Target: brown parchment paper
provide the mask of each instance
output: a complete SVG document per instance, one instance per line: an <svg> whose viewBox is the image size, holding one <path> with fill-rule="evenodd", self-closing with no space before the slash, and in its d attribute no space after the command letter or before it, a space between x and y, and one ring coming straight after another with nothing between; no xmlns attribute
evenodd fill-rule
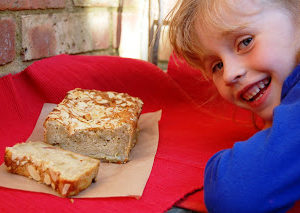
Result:
<svg viewBox="0 0 300 213"><path fill-rule="evenodd" d="M158 122L161 117L161 110L156 112L146 113L141 115L138 124L140 132L136 146L132 149L129 162L125 164L101 163L99 169L97 180L96 182L91 184L88 188L78 194L75 198L114 197L132 196L137 198L141 197L151 171L158 144L159 137L158 126ZM3 163L0 167L0 186L10 188L28 191L47 193L59 196L52 188L25 177L7 172L6 167ZM31 135L26 141L43 141L43 123L48 113L57 105L53 104L45 104L34 129Z"/></svg>

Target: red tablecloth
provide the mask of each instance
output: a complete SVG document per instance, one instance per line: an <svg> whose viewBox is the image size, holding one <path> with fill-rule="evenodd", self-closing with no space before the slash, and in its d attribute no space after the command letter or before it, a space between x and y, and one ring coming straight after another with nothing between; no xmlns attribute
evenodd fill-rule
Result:
<svg viewBox="0 0 300 213"><path fill-rule="evenodd" d="M125 197L111 198L75 199L73 203L68 199L61 198L46 194L21 191L0 187L0 212L53 212L57 211L62 212L164 212L175 204L200 211L205 211L201 190L203 186L203 173L206 161L217 151L232 146L233 142L246 139L256 131L251 124L249 112L237 110L230 104L223 102L219 102L219 97L207 103L207 99L215 93L214 89L194 70L185 72L184 67L170 63L168 73L165 73L154 65L143 61L109 56L75 56L61 55L36 62L20 73L15 75L10 75L0 78L0 164L3 160L5 147L25 140L30 135L44 103L58 103L63 99L67 91L77 87L89 89L110 90L129 93L131 95L140 97L145 102L143 112L148 112L163 109L162 118L159 124L160 137L159 144L152 171L141 199ZM191 196L187 196L195 190L199 192Z"/></svg>

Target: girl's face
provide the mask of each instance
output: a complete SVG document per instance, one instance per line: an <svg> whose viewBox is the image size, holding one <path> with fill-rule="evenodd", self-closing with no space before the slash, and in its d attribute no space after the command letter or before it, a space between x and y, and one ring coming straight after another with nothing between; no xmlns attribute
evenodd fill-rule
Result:
<svg viewBox="0 0 300 213"><path fill-rule="evenodd" d="M245 0L243 5L238 14L228 13L222 15L223 20L230 25L235 26L233 30L227 30L217 29L213 27L201 27L201 22L200 18L196 23L197 35L199 39L204 47L204 63L205 71L212 73L212 78L214 83L222 97L239 106L248 109L252 111L264 119L267 127L272 125L273 110L280 102L282 85L284 81L296 65L296 54L299 47L296 47L295 25L292 18L287 11L277 7L262 8L256 13L243 15L243 11L247 12L251 6L253 10L257 5L251 1Z"/></svg>

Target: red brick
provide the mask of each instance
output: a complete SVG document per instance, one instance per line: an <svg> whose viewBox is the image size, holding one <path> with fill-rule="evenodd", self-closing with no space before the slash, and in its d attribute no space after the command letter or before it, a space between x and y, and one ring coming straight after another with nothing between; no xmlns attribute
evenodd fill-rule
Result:
<svg viewBox="0 0 300 213"><path fill-rule="evenodd" d="M2 65L10 62L14 60L15 56L15 47L16 29L16 25L14 20L9 18L7 19L0 19L0 30L1 28L0 35L0 65Z"/></svg>
<svg viewBox="0 0 300 213"><path fill-rule="evenodd" d="M120 0L73 0L75 6L86 7L93 7L97 6L108 7L118 7L119 1Z"/></svg>
<svg viewBox="0 0 300 213"><path fill-rule="evenodd" d="M28 15L22 16L22 47L24 51L24 61L35 59L66 53L70 54L79 53L102 49L106 49L110 47L110 13L106 10L99 12L76 13L45 15L46 14L38 15Z"/></svg>
<svg viewBox="0 0 300 213"><path fill-rule="evenodd" d="M32 57L35 58L47 57L55 55L56 51L56 41L55 34L54 30L51 25L41 25L43 26L38 26L34 27L28 32L29 34L30 39L31 43Z"/></svg>
<svg viewBox="0 0 300 213"><path fill-rule="evenodd" d="M19 1L13 0L1 0L0 3L0 10L17 10L36 9L40 9L59 8L64 8L66 4L66 0L17 0Z"/></svg>

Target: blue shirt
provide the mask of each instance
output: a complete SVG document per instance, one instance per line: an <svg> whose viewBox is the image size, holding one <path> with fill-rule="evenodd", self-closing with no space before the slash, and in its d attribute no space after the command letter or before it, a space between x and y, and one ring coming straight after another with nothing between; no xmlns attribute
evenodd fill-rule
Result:
<svg viewBox="0 0 300 213"><path fill-rule="evenodd" d="M281 99L281 104L274 109L273 116L273 123L272 127L257 133L246 141L235 143L233 147L216 153L208 162L205 169L204 192L206 206L209 212L232 213L240 213L279 212L285 212L292 207L295 201L300 200L300 66L297 66L293 72L288 76L283 85Z"/></svg>

